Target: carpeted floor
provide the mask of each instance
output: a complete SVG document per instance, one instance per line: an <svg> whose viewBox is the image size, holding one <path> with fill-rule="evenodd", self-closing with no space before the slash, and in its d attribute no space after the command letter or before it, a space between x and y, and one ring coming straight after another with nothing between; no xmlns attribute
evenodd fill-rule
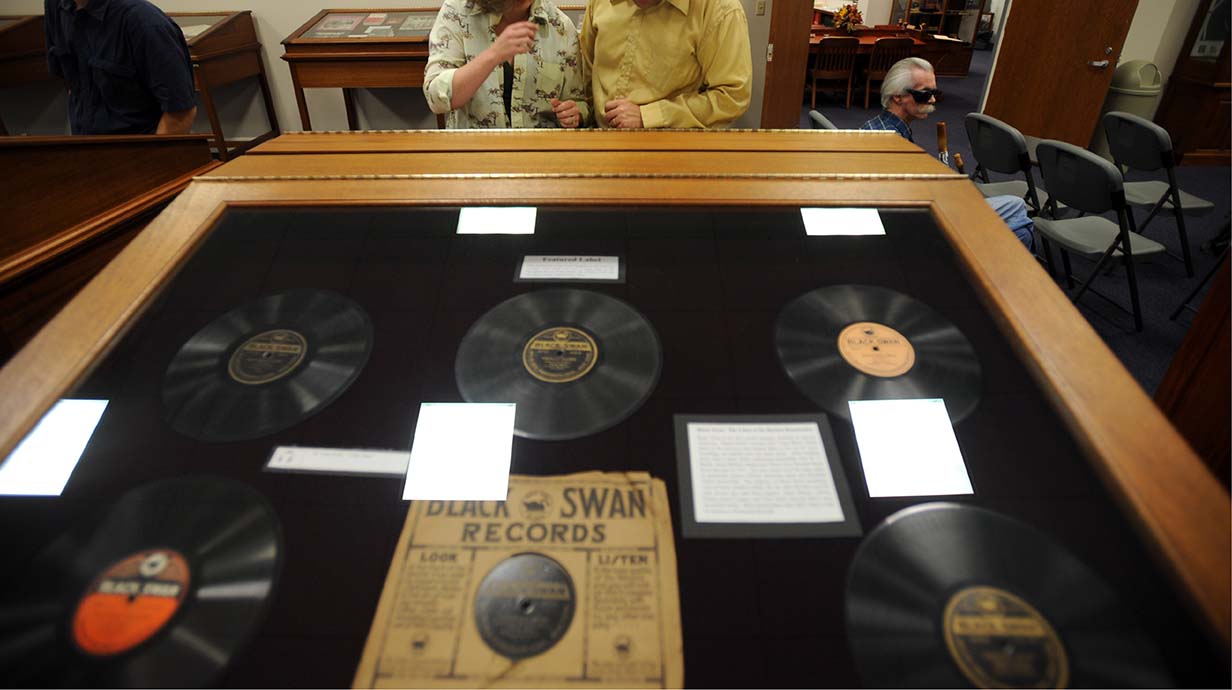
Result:
<svg viewBox="0 0 1232 690"><path fill-rule="evenodd" d="M1164 255L1135 265L1144 316L1144 331L1135 333L1131 315L1095 295L1085 295L1077 307L1148 393L1153 393L1161 381L1195 314L1186 310L1173 322L1168 317L1216 263L1218 252L1209 250L1210 243L1228 223L1232 180L1230 167L1182 166L1177 168L1178 182L1183 190L1215 203L1215 210L1203 216L1186 216L1186 223L1195 264L1195 277L1187 278L1182 261ZM936 122L947 121L950 154L961 153L970 171L975 164L962 122L966 113L977 111L993 52L976 50L968 77L940 77L937 82L945 97L929 120L914 123L914 141L929 153L936 153ZM866 111L856 103L847 111L836 98L819 96L817 109L841 128L856 128L880 111L876 102ZM1093 287L1128 309L1131 302L1124 268L1119 266L1096 280ZM1175 219L1169 215L1155 218L1145 233L1179 255L1180 246ZM1088 274L1095 263L1074 256L1074 272L1080 279ZM1126 180L1165 179L1163 173L1152 175L1129 171ZM801 112L800 127L810 128L807 102ZM1191 303L1197 309L1205 295L1206 287ZM1139 222L1145 218L1146 210L1135 214ZM1010 179L1004 175L993 179Z"/></svg>

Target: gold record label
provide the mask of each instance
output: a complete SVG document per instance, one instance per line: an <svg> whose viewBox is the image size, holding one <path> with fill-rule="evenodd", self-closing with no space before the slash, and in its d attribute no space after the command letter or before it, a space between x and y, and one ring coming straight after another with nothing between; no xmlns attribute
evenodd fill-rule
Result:
<svg viewBox="0 0 1232 690"><path fill-rule="evenodd" d="M943 618L943 628L947 649L964 676L978 688L1062 688L1068 686L1069 678L1068 658L1058 635L1048 621L1031 604L1008 592L994 587L976 586L962 589L952 596L946 606Z"/></svg>
<svg viewBox="0 0 1232 690"><path fill-rule="evenodd" d="M300 333L287 329L275 329L257 334L243 343L231 356L228 366L228 372L232 379L241 384L254 385L266 384L280 379L291 373L302 363L307 351L307 340Z"/></svg>
<svg viewBox="0 0 1232 690"><path fill-rule="evenodd" d="M593 369L599 353L597 343L589 334L577 328L561 326L544 329L532 336L524 347L522 358L523 364L528 373L540 380L549 383L565 383L580 379Z"/></svg>
<svg viewBox="0 0 1232 690"><path fill-rule="evenodd" d="M843 329L838 336L837 345L840 354L847 363L861 372L869 375L886 378L899 376L911 370L915 362L915 351L908 339L893 328L874 322L856 322Z"/></svg>

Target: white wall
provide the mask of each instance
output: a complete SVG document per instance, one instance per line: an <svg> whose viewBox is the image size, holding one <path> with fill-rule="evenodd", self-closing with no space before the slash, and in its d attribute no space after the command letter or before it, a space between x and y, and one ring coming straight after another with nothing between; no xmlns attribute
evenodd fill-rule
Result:
<svg viewBox="0 0 1232 690"><path fill-rule="evenodd" d="M298 131L301 127L289 70L282 58L282 41L322 8L368 8L383 5L372 0L334 0L311 4L281 0L152 0L166 12L207 12L219 10L252 10L281 127L285 131ZM371 129L436 128L436 123L419 89L360 90L356 95L360 127ZM11 131L44 134L67 133L65 97L21 90L0 92L0 110ZM261 94L255 85L241 83L221 90L216 96L227 138L250 138L266 130ZM755 15L756 0L742 0L749 19L754 78L753 99L748 112L734 126L755 129L760 123L771 0L763 16ZM348 127L340 89L309 89L305 91L313 126L317 130L340 130ZM4 14L43 14L43 0L0 0ZM440 0L400 0L383 6L414 7L437 7ZM202 111L193 131L209 132L209 126ZM585 4L585 0L558 0L558 4ZM785 2L802 2L806 0L779 0Z"/></svg>
<svg viewBox="0 0 1232 690"><path fill-rule="evenodd" d="M1140 0L1126 39L1119 61L1144 60L1154 63L1160 71L1165 89L1173 70L1180 50L1201 0Z"/></svg>

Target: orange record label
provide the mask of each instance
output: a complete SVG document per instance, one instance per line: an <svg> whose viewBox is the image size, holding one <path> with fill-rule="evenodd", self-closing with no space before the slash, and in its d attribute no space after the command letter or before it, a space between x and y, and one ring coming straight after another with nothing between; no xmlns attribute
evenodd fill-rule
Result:
<svg viewBox="0 0 1232 690"><path fill-rule="evenodd" d="M563 383L578 380L591 371L598 357L598 344L588 333L574 327L552 327L536 333L526 344L523 351L523 364L528 373L540 380L549 383Z"/></svg>
<svg viewBox="0 0 1232 690"><path fill-rule="evenodd" d="M95 656L111 656L132 650L149 639L162 629L182 605L190 584L190 572L185 558L175 551L158 549L139 552L111 565L93 581L79 601L72 623L72 638L82 651Z"/></svg>
<svg viewBox="0 0 1232 690"><path fill-rule="evenodd" d="M915 351L909 340L898 331L885 325L873 322L856 322L841 330L837 340L837 346L840 354L847 363L861 372L873 376L888 378L899 376L908 372L915 365Z"/></svg>

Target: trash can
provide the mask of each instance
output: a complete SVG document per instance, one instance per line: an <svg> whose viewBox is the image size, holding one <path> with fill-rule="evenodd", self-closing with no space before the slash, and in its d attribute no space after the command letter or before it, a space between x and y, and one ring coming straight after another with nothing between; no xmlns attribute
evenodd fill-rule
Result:
<svg viewBox="0 0 1232 690"><path fill-rule="evenodd" d="M1119 65L1116 69L1091 142L1090 150L1111 161L1111 156L1104 131L1102 119L1104 114L1115 111L1124 112L1152 119L1162 88L1162 78L1157 66L1147 60L1131 60Z"/></svg>

